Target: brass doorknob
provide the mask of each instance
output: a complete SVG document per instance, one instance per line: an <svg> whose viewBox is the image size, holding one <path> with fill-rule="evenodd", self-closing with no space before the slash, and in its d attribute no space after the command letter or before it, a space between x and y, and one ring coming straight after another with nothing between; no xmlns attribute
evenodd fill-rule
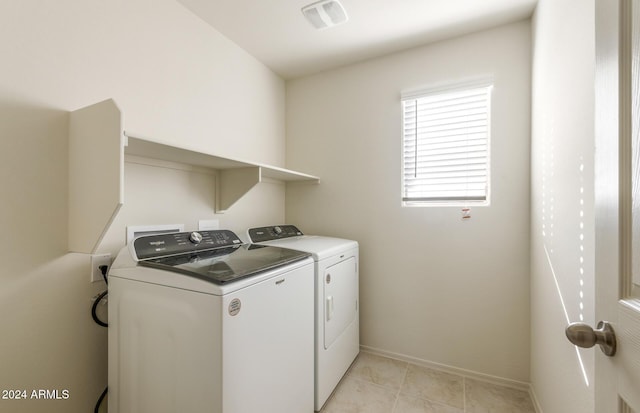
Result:
<svg viewBox="0 0 640 413"><path fill-rule="evenodd" d="M616 336L611 324L605 321L600 321L595 330L587 324L578 322L575 322L568 325L565 331L567 337L570 342L577 346L585 348L590 348L599 343L601 349L606 356L614 356L616 352Z"/></svg>

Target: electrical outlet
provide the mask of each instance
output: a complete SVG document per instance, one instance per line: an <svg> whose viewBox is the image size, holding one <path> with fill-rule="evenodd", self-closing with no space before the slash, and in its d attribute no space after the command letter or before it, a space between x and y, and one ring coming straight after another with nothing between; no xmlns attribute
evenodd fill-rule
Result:
<svg viewBox="0 0 640 413"><path fill-rule="evenodd" d="M103 276L101 271L99 267L105 265L110 268L111 264L111 256L110 252L105 254L92 254L90 260L90 282L95 282L103 280Z"/></svg>

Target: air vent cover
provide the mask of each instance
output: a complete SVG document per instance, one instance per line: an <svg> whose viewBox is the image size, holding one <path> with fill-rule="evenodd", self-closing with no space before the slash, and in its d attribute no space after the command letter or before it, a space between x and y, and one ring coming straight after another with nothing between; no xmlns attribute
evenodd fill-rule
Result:
<svg viewBox="0 0 640 413"><path fill-rule="evenodd" d="M323 29L347 22L348 21L348 17L344 8L340 2L336 0L324 0L308 5L302 8L302 12L309 22L317 29Z"/></svg>

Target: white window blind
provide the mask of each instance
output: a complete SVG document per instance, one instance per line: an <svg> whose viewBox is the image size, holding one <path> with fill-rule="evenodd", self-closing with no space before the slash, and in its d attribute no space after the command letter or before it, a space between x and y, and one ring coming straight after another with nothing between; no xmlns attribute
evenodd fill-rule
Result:
<svg viewBox="0 0 640 413"><path fill-rule="evenodd" d="M485 83L462 88L458 87L448 90L407 94L402 95L403 114L403 204L408 205L416 205L428 203L463 203L467 201L488 201L489 169L490 101L492 85Z"/></svg>

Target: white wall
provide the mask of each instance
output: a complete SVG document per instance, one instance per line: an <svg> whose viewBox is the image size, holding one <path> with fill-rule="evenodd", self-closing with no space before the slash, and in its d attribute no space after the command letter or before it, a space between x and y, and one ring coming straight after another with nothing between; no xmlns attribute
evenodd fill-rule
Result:
<svg viewBox="0 0 640 413"><path fill-rule="evenodd" d="M89 262L87 256L67 253L67 145L68 111L113 97L124 113L126 129L141 135L195 146L220 154L277 165L284 164L284 81L173 0L25 0L0 2L0 179L3 195L0 207L2 265L0 269L0 369L0 389L69 389L70 399L63 401L0 401L0 412L89 412L106 384L106 330L94 324L90 316L91 297L105 288L102 283L89 284ZM105 239L103 250L115 252L124 243L125 225L184 222L191 230L201 218L219 218L221 226L237 230L262 222L284 221L284 186L274 183L261 184L226 215L213 216L213 177L202 171L161 168L128 162L126 166L125 206Z"/></svg>
<svg viewBox="0 0 640 413"><path fill-rule="evenodd" d="M434 44L287 82L287 166L320 176L322 181L319 187L300 186L288 187L286 197L286 219L306 232L351 238L360 241L361 343L370 348L506 379L529 382L529 219L530 73L531 57L529 20ZM495 79L491 139L492 199L490 207L474 207L470 221L462 222L460 208L401 208L401 116L400 93L404 89L491 74Z"/></svg>
<svg viewBox="0 0 640 413"><path fill-rule="evenodd" d="M594 157L594 66L595 60L594 1L572 0L540 0L533 19L532 126L532 174L531 317L532 321L531 364L531 380L537 400L544 413L593 412L593 382L594 350L577 351L566 339L563 331L569 321L584 321L594 326L594 194L593 179Z"/></svg>

